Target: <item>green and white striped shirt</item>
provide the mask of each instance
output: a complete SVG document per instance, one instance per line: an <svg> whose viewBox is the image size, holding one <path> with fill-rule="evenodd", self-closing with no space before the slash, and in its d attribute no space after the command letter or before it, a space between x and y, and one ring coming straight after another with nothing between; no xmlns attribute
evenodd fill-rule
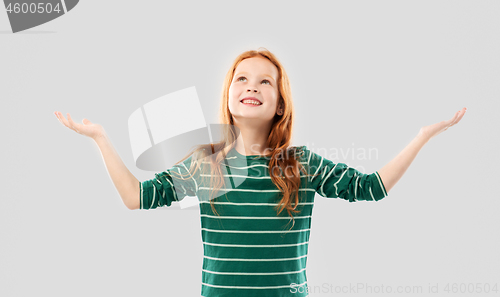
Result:
<svg viewBox="0 0 500 297"><path fill-rule="evenodd" d="M283 195L271 180L268 167L269 159L263 156L243 156L233 148L221 165L227 188L222 188L214 200L214 205L219 215L213 213L208 198L212 188L201 180L200 170L186 182L170 174L174 170L184 175L188 172L192 156L171 168L140 184L140 209L151 209L164 206L170 206L173 201L180 201L186 196L198 196L201 219L201 232L204 248L201 295L206 297L245 296L294 296L299 297L308 296L307 287L306 267L312 212L315 193L327 198L341 198L350 202L361 201L378 201L387 196L386 190L378 173L365 174L342 163L335 163L311 151L305 146L300 146L296 156L308 173L317 177L307 177L301 172L301 186L299 192L299 213L294 214L295 223L292 228L292 221L285 208L277 217L276 208ZM208 166L208 160L201 165Z"/></svg>

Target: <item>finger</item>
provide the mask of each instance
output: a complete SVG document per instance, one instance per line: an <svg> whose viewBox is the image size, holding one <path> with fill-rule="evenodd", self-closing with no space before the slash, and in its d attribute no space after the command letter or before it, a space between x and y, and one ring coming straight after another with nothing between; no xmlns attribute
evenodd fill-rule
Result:
<svg viewBox="0 0 500 297"><path fill-rule="evenodd" d="M70 127L73 128L74 123L69 113L67 113L68 122Z"/></svg>
<svg viewBox="0 0 500 297"><path fill-rule="evenodd" d="M458 117L459 113L459 111L455 113L454 117L450 120L449 119L448 126L448 127L452 126L455 122Z"/></svg>
<svg viewBox="0 0 500 297"><path fill-rule="evenodd" d="M446 121L444 121L444 126L445 126L443 130L444 131L445 131L450 127L452 126L454 122L457 119L459 112L460 111L456 112L454 116L450 119Z"/></svg>
<svg viewBox="0 0 500 297"><path fill-rule="evenodd" d="M77 127L78 123L77 125L72 119L69 113L67 113L68 117L68 120L72 129L76 132L79 133Z"/></svg>
<svg viewBox="0 0 500 297"><path fill-rule="evenodd" d="M67 121L63 115L61 114L63 113L57 112L57 114L58 118L63 125L69 128L69 125Z"/></svg>
<svg viewBox="0 0 500 297"><path fill-rule="evenodd" d="M454 117L446 121L444 121L446 125L446 127L447 127L451 126L454 121L455 121L457 117L459 112L456 112L454 116L452 116Z"/></svg>
<svg viewBox="0 0 500 297"><path fill-rule="evenodd" d="M454 125L460 121L464 115L466 111L466 108L463 108L463 109L459 111L459 115L454 121L451 125L451 126Z"/></svg>
<svg viewBox="0 0 500 297"><path fill-rule="evenodd" d="M54 113L56 117L61 124L63 124L61 119L60 118L60 117L57 111L54 112Z"/></svg>

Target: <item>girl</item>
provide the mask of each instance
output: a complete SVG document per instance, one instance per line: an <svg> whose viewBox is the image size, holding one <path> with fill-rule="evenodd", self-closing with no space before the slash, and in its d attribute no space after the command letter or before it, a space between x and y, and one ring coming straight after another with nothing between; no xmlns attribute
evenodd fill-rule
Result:
<svg viewBox="0 0 500 297"><path fill-rule="evenodd" d="M459 122L465 113L465 108L457 112L452 119L421 128L417 136L391 161L376 173L365 174L342 163L335 163L309 150L306 146L290 147L294 116L294 112L288 76L277 58L266 49L245 51L235 59L224 80L221 104L220 122L224 124L222 142L199 145L171 168L161 173L156 173L154 179L139 182L124 165L101 126L83 118L83 124L75 123L69 115L67 120L60 112L54 112L61 123L79 133L92 138L98 145L110 175L125 205L130 209L155 209L181 200L186 196L197 196L199 201L204 249L201 295L206 297L221 296L308 296L306 266L312 211L315 193L328 198L340 198L350 201L378 201L384 198L405 172L419 151L430 139Z"/></svg>

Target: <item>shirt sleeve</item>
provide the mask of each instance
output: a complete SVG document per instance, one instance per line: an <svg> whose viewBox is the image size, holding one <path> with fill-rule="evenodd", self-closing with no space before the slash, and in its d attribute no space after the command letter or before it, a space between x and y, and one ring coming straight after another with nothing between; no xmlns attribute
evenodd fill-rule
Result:
<svg viewBox="0 0 500 297"><path fill-rule="evenodd" d="M196 196L198 189L198 184L195 177L189 173L192 156L169 169L160 173L155 173L155 178L141 182L140 183L140 209L154 209L158 207L171 206L173 201L181 201L186 196ZM185 181L179 176L172 173L174 171L184 176Z"/></svg>
<svg viewBox="0 0 500 297"><path fill-rule="evenodd" d="M341 198L350 202L363 201L378 201L387 196L387 192L378 172L367 174L361 172L343 163L335 163L311 151L305 149L308 160L309 174L316 175L309 177L313 187L318 194L326 198Z"/></svg>

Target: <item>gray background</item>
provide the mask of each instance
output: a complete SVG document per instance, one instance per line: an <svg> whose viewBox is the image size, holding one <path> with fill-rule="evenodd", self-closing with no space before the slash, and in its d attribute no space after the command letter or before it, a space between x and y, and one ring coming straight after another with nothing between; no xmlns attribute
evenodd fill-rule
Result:
<svg viewBox="0 0 500 297"><path fill-rule="evenodd" d="M296 117L293 144L304 145L336 162L344 162L369 174L383 167L410 142L422 126L451 118L462 107L469 109L460 123L434 138L423 148L401 180L383 201L350 203L340 199L329 199L316 195L307 268L309 286L319 287L311 296L337 295L323 286L356 286L362 283L373 287L422 286L423 293L404 296L425 296L430 282L443 294L447 284L500 284L499 197L495 186L498 181L500 67L500 1L257 1L245 2L223 1L81 1L72 11L52 22L12 35L6 13L0 13L0 75L2 155L0 214L0 296L200 296L202 255L199 211L166 209L130 211L124 206L107 172L95 142L62 126L52 112L70 113L78 123L85 117L104 126L126 166L141 181L153 178L155 174L135 168L126 126L130 113L159 96L195 85L208 122L216 122L223 78L234 58L241 52L263 46L277 55L291 78ZM378 155L367 160L331 155L332 150L377 148Z"/></svg>

